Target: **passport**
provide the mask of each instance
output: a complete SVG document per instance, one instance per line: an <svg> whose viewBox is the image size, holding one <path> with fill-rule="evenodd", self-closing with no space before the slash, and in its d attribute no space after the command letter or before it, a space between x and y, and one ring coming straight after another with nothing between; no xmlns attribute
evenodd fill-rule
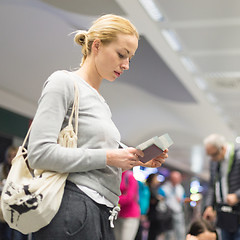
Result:
<svg viewBox="0 0 240 240"><path fill-rule="evenodd" d="M137 148L135 149L139 149L143 151L144 153L144 157L139 157L139 160L144 163L145 163L158 156L166 149L170 147L173 143L173 141L169 135L168 133L161 135L160 137L156 136L155 136L144 142L135 147ZM128 146L118 141L119 145L123 148L127 148Z"/></svg>

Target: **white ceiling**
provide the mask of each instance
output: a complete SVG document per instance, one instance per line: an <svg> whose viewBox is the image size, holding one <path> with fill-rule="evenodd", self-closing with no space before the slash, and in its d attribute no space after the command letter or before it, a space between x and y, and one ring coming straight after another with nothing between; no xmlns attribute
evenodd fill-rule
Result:
<svg viewBox="0 0 240 240"><path fill-rule="evenodd" d="M103 82L102 93L111 107L113 118L121 133L123 142L131 146L135 146L148 138L168 132L173 139L175 144L170 148L168 164L186 171L192 171L192 161L201 165L194 168L203 179L208 177L208 162L204 155L202 147L202 139L213 131L226 136L228 140L233 141L240 133L240 113L239 109L240 91L240 4L238 0L227 1L219 0L203 1L181 0L155 0L165 19L160 22L154 22L148 15L141 5L138 0L106 0L102 1L92 0L57 0L0 0L0 27L1 31L0 40L0 107L10 110L28 117L33 117L35 112L43 83L52 72L59 69L73 69L78 67L81 59L81 51L79 47L73 44L73 36L68 34L77 29L87 29L95 18L106 13L113 13L122 15L130 19L137 27L141 35L138 52L131 63L130 70L114 83ZM162 35L162 30L171 30L175 35L181 46L180 50L174 52ZM180 60L182 56L190 59L195 67L195 71L188 71ZM193 150L198 151L199 158L192 158Z"/></svg>

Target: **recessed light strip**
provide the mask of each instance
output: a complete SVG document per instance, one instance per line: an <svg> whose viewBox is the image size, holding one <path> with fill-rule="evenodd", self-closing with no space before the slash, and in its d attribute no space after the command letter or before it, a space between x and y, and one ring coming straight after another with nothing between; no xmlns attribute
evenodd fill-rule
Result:
<svg viewBox="0 0 240 240"><path fill-rule="evenodd" d="M179 51L181 50L181 46L174 32L170 30L163 29L162 31L161 31L165 39L174 51Z"/></svg>
<svg viewBox="0 0 240 240"><path fill-rule="evenodd" d="M163 16L162 14L156 5L153 0L139 0L139 1L144 8L152 19L155 21L161 21L163 20Z"/></svg>
<svg viewBox="0 0 240 240"><path fill-rule="evenodd" d="M184 66L188 71L192 73L196 72L197 69L196 68L194 64L191 59L182 56L181 58L180 56L180 60Z"/></svg>
<svg viewBox="0 0 240 240"><path fill-rule="evenodd" d="M194 78L196 84L198 87L200 89L204 91L205 90L207 90L207 83L206 82L203 78L197 77Z"/></svg>

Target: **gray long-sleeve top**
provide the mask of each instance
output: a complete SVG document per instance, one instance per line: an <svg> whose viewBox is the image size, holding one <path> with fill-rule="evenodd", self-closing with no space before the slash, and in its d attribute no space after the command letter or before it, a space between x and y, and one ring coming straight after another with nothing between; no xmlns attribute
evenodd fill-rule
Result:
<svg viewBox="0 0 240 240"><path fill-rule="evenodd" d="M32 129L30 135L28 149L28 157L30 166L35 169L53 170L61 173L65 172L69 172L68 180L80 185L88 187L96 191L106 198L116 206L120 192L121 169L106 165L106 150L119 148L117 141L121 141L119 132L111 119L111 113L109 107L101 95L85 81L73 73L65 71L56 71L46 81L38 104L38 108L32 124ZM71 113L74 96L74 83L73 79L75 79L79 88L78 139L78 148L69 148L61 147L57 142L59 132L68 124L68 120Z"/></svg>

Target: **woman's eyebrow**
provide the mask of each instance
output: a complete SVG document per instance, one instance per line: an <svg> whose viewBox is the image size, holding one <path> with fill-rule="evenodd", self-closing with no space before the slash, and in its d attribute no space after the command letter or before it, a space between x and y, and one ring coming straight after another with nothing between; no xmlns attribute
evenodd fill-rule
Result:
<svg viewBox="0 0 240 240"><path fill-rule="evenodd" d="M130 54L130 51L126 48L123 49L128 53L126 54ZM132 54L131 59L132 57L136 54Z"/></svg>
<svg viewBox="0 0 240 240"><path fill-rule="evenodd" d="M130 53L128 49L124 48L128 54Z"/></svg>

